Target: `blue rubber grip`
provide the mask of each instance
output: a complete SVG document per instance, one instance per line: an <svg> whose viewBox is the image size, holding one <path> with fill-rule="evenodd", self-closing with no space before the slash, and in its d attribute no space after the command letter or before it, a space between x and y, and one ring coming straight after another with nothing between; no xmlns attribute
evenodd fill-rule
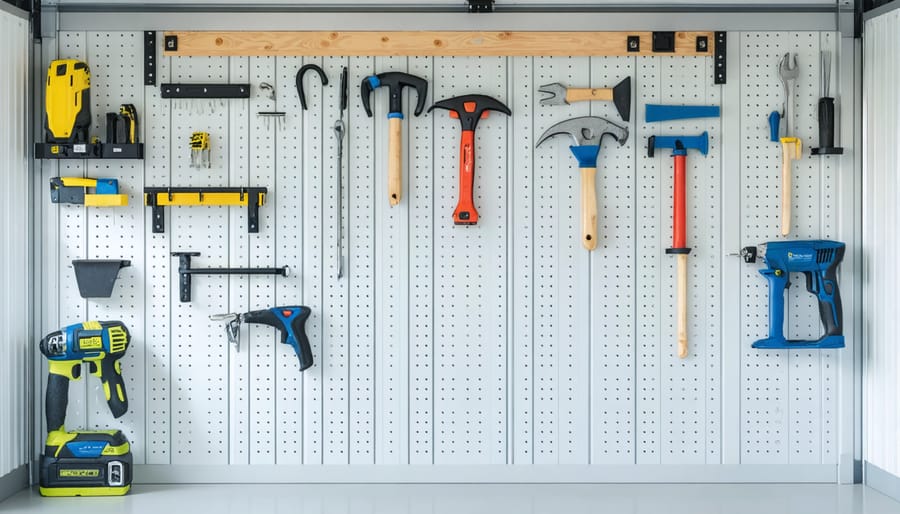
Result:
<svg viewBox="0 0 900 514"><path fill-rule="evenodd" d="M677 105L667 105L647 104L645 107L645 122L653 122L693 118L720 117L720 110L719 106L703 106L689 105L685 106Z"/></svg>
<svg viewBox="0 0 900 514"><path fill-rule="evenodd" d="M580 168L596 168L597 158L598 160L600 145L585 145L583 146L569 146L570 150L578 162Z"/></svg>
<svg viewBox="0 0 900 514"><path fill-rule="evenodd" d="M770 141L775 142L779 142L779 136L780 114L778 111L774 111L769 115L768 120L770 131Z"/></svg>
<svg viewBox="0 0 900 514"><path fill-rule="evenodd" d="M783 344L787 344L787 340L784 336L783 328L784 322L784 303L785 293L788 285L789 277L787 272L777 271L773 269L764 269L759 271L767 280L769 285L769 341Z"/></svg>

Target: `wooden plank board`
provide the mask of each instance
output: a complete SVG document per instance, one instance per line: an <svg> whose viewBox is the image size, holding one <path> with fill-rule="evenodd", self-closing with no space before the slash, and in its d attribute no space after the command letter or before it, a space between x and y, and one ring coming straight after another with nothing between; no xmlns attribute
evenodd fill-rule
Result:
<svg viewBox="0 0 900 514"><path fill-rule="evenodd" d="M444 31L346 32L324 31L286 32L166 32L165 56L593 56L668 55L690 56L714 55L714 32L675 32L675 52L652 52L652 32L474 32ZM628 52L628 36L638 36L640 40L639 51ZM706 51L697 52L697 36L706 36L708 43ZM171 50L169 36L177 36L177 49Z"/></svg>

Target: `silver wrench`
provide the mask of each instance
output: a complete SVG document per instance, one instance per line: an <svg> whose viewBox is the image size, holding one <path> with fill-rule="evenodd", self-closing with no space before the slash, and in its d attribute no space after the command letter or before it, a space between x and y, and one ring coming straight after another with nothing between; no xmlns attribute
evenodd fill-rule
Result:
<svg viewBox="0 0 900 514"><path fill-rule="evenodd" d="M343 220L342 197L343 193L342 188L342 176L343 168L342 164L343 144L343 140L345 132L345 125L342 119L338 119L335 123L333 127L337 141L337 233L337 279L342 278L343 272Z"/></svg>
<svg viewBox="0 0 900 514"><path fill-rule="evenodd" d="M793 111L793 96L794 82L799 76L799 69L796 53L793 57L793 66L791 66L791 54L786 52L779 65L779 76L784 87L785 101L785 115L786 121L785 135L780 138L782 146L782 235L789 235L791 228L792 204L791 200L792 190L792 162L801 158L802 144L800 139L794 136L793 127L794 116Z"/></svg>
<svg viewBox="0 0 900 514"><path fill-rule="evenodd" d="M797 54L793 54L793 66L791 66L791 53L786 53L780 62L779 67L779 76L784 88L784 106L783 110L786 121L785 137L793 137L793 120L794 82L799 76L799 68L797 60Z"/></svg>

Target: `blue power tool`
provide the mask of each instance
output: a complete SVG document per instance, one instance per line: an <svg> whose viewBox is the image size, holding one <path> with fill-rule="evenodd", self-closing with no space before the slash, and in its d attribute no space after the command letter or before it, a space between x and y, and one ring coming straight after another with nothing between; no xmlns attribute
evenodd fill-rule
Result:
<svg viewBox="0 0 900 514"><path fill-rule="evenodd" d="M836 275L836 271L845 253L845 243L826 240L773 241L760 246L759 256L764 259L768 267L759 272L767 279L769 286L769 337L755 342L752 347L761 349L842 348L844 343L841 300ZM789 277L790 272L805 273L807 291L817 296L821 320L825 328L825 334L817 340L787 340L784 335L785 293L790 286ZM746 247L741 251L746 263L756 262L757 247Z"/></svg>

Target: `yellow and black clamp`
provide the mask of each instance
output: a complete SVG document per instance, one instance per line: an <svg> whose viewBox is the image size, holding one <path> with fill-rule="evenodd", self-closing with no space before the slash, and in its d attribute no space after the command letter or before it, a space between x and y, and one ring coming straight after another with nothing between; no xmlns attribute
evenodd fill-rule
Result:
<svg viewBox="0 0 900 514"><path fill-rule="evenodd" d="M82 204L86 206L99 207L116 207L128 205L128 195L119 193L118 180L110 178L101 178L97 179L77 177L52 177L50 181L51 203ZM94 193L88 193L87 188L94 188Z"/></svg>
<svg viewBox="0 0 900 514"><path fill-rule="evenodd" d="M209 134L206 132L194 132L191 136L190 142L191 154L191 167L198 168L211 168L209 141Z"/></svg>
<svg viewBox="0 0 900 514"><path fill-rule="evenodd" d="M152 233L165 233L164 206L248 206L248 233L259 233L259 207L265 204L267 192L267 188L263 187L144 187L145 205L152 208Z"/></svg>

